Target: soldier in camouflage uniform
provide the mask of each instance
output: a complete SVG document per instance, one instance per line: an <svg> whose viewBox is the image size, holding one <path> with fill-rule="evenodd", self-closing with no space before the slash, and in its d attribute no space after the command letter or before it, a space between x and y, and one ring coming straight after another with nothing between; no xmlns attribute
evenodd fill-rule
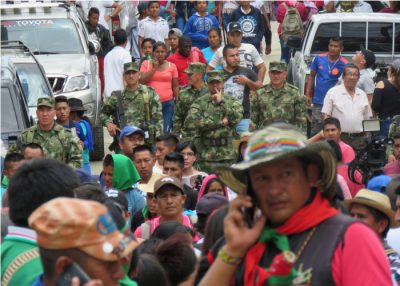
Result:
<svg viewBox="0 0 400 286"><path fill-rule="evenodd" d="M38 99L36 112L38 120L37 124L27 129L23 130L16 143L9 148L9 152L22 152L23 148L28 144L33 143L39 144L43 149L45 156L46 157L60 160L74 168L82 168L82 147L79 138L72 133L70 129L67 129L58 124L54 121L55 113L55 98L43 97Z"/></svg>
<svg viewBox="0 0 400 286"><path fill-rule="evenodd" d="M307 119L306 97L302 94L300 92L298 88L286 82L287 70L286 63L278 62L271 62L269 66L269 71L270 83L257 90L256 95L251 98L251 117L252 123L256 125L256 129L260 129L275 121L281 121L292 124L296 126L306 134Z"/></svg>
<svg viewBox="0 0 400 286"><path fill-rule="evenodd" d="M193 138L194 135L183 128L184 122L187 116L189 110L192 104L195 100L208 93L208 89L203 80L206 66L205 64L196 62L197 63L190 63L188 67L184 72L188 74L188 78L190 84L181 89L179 95L179 99L175 105L174 118L173 125L174 133L181 135L182 138Z"/></svg>
<svg viewBox="0 0 400 286"><path fill-rule="evenodd" d="M120 96L123 110L118 112L121 116L122 111L124 115L124 124L137 126L143 130L148 143L155 143L155 138L161 134L162 124L162 114L161 103L158 96L153 88L139 84L140 73L138 62L124 64L124 79L127 84L126 88L123 90L113 91L110 97L106 98L100 114L100 121L106 126L110 136L114 137L118 134L116 133L125 126L118 127L113 121L119 121L116 117L118 106L118 96Z"/></svg>
<svg viewBox="0 0 400 286"><path fill-rule="evenodd" d="M188 115L184 123L184 128L195 133L199 138L198 142L199 156L199 166L202 171L209 172L213 172L217 167L231 165L235 160L235 151L232 147L232 140L237 137L236 126L242 117L243 111L242 104L231 97L223 95L223 71L218 71L214 70L207 73L208 81L208 93L200 98L194 101L188 113Z"/></svg>

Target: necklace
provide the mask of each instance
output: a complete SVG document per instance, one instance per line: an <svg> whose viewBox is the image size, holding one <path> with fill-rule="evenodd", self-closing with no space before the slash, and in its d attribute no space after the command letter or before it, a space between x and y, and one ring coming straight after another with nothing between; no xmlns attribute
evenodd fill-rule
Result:
<svg viewBox="0 0 400 286"><path fill-rule="evenodd" d="M316 230L316 227L314 227L309 233L306 238L302 245L300 247L296 254L295 259L296 262L298 259L302 254L305 248L308 244L314 234Z"/></svg>
<svg viewBox="0 0 400 286"><path fill-rule="evenodd" d="M332 74L332 71L339 60L340 59L340 55L337 60L336 60L331 67L330 62L328 58L328 64L329 74Z"/></svg>

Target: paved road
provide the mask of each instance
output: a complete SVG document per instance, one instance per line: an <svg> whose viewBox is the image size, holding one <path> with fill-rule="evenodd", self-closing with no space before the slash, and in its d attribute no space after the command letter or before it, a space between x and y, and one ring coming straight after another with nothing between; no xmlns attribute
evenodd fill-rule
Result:
<svg viewBox="0 0 400 286"><path fill-rule="evenodd" d="M268 65L270 61L279 61L280 59L280 47L279 40L277 34L277 29L278 25L277 22L272 22L272 29L273 33L272 38L272 50L270 55L263 55L264 62L266 63L268 69ZM95 162L91 162L92 170L92 174L98 174L101 172L102 168L102 163L101 161L97 161ZM104 132L105 136L104 140L105 146L104 145L105 150L105 154L109 154L108 146L111 144L112 140L107 131L105 127ZM268 75L266 75L264 82L266 84L269 80Z"/></svg>

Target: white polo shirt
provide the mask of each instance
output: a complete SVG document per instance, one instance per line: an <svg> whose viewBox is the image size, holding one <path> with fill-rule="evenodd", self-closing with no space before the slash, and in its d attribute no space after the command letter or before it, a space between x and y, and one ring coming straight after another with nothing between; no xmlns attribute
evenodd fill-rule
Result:
<svg viewBox="0 0 400 286"><path fill-rule="evenodd" d="M156 41L165 42L165 39L169 38L168 37L169 27L167 21L161 17L159 17L157 21L153 21L150 17L146 17L146 18L142 20L138 28L138 35L143 38L151 38L155 40Z"/></svg>
<svg viewBox="0 0 400 286"><path fill-rule="evenodd" d="M356 88L355 94L352 98L345 88L343 84L331 88L328 92L327 91L322 109L322 113L326 114L339 120L341 124L341 131L347 133L359 133L363 132L362 121L372 117L372 112L368 102L367 94L359 88Z"/></svg>

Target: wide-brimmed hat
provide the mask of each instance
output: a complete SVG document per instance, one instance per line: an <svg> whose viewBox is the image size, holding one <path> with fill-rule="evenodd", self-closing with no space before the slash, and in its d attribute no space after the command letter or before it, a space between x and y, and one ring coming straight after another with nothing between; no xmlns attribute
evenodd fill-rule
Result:
<svg viewBox="0 0 400 286"><path fill-rule="evenodd" d="M241 162L228 167L219 168L216 172L222 181L231 189L240 194L245 194L249 169L263 164L270 163L280 160L293 157L305 158L319 166L320 177L315 186L323 193L326 193L328 197L332 197L335 193L336 179L336 161L330 146L327 142L320 142L313 144L306 143L307 138L294 126L284 123L273 123L265 128L256 132L251 136L244 154L244 160Z"/></svg>
<svg viewBox="0 0 400 286"><path fill-rule="evenodd" d="M396 224L394 218L395 214L391 207L389 197L385 194L378 192L366 189L361 189L354 198L349 200L345 200L344 203L347 209L350 209L351 205L355 203L371 207L379 211L388 217L390 222L390 226L395 226Z"/></svg>
<svg viewBox="0 0 400 286"><path fill-rule="evenodd" d="M103 261L116 261L123 257L128 256L139 244L134 237L124 235L120 233L107 207L97 202L73 198L56 198L42 205L33 212L29 218L29 225L37 234L37 243L41 248L56 250L77 248L89 255Z"/></svg>
<svg viewBox="0 0 400 286"><path fill-rule="evenodd" d="M81 100L77 98L70 98L69 100L68 98L68 103L71 112L76 111L86 111L86 108L84 108L82 100Z"/></svg>

